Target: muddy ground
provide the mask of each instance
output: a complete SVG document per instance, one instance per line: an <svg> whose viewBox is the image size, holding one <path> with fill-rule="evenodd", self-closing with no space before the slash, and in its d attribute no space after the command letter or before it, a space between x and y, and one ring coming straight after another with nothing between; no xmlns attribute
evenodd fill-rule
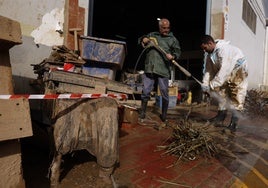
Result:
<svg viewBox="0 0 268 188"><path fill-rule="evenodd" d="M50 164L53 156L50 151L48 135L45 129L40 128L36 123L33 123L34 136L22 139L21 138L22 153L22 157L23 165L22 163L24 181L25 179L26 188L50 188L50 182L48 177ZM82 188L88 188L92 187L101 188L106 188L113 187L112 182L107 183L98 177L98 167L96 162L96 158L85 150L80 151L76 151L70 154L64 155L62 161L62 169L60 179L60 187L69 188L79 187Z"/></svg>
<svg viewBox="0 0 268 188"><path fill-rule="evenodd" d="M49 148L49 139L45 128L33 122L33 126L34 136L22 139L21 138L22 148L22 152L23 170L26 188L46 188L50 187L48 178L49 168L52 157ZM60 187L69 188L77 187L82 188L96 187L97 188L104 188L114 187L111 181L109 184L104 182L98 176L98 168L95 157L91 155L86 151L77 151L63 157L62 166L62 170L60 180L61 182ZM263 149L268 147L267 146L259 145L266 136L267 134L267 117L262 122L260 119L256 120L250 118L246 119L241 119L241 124L244 124L239 129L237 137L231 136L231 138L228 137L229 134L225 134L224 138L227 136L230 142L238 143L242 143L244 147L248 149L247 154L251 153L252 148L255 148L253 154L256 155L256 150L267 151ZM116 174L116 184L118 188L132 188L133 186L124 173ZM185 116L189 110L179 109L174 111L169 111L168 117L171 121L176 119L180 116ZM200 112L207 114L207 108L200 108L200 110L196 110L192 113L190 118L199 117L198 121L200 121ZM230 163L225 161L220 160L226 167L235 174L242 174L227 165L233 163L233 159L231 159ZM256 145L253 147L247 144L243 144L248 137ZM120 139L125 135L120 130ZM251 160L247 161L247 157L244 162L250 163ZM265 159L267 154L263 154L263 158ZM263 171L261 167L258 171ZM234 141L230 140L232 137ZM253 183L256 180L252 180Z"/></svg>

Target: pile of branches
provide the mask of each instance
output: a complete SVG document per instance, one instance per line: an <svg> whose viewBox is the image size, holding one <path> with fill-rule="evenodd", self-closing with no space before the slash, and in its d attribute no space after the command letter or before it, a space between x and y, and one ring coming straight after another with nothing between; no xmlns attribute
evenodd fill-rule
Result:
<svg viewBox="0 0 268 188"><path fill-rule="evenodd" d="M186 119L180 121L177 125L173 127L173 133L171 138L166 141L168 144L163 146L158 146L158 149L166 151L161 154L164 155L172 155L178 157L178 160L186 160L184 161L194 160L198 158L198 156L202 156L210 158L213 157L220 152L220 150L214 140L213 136L208 129L210 126L202 125L194 125Z"/></svg>
<svg viewBox="0 0 268 188"><path fill-rule="evenodd" d="M244 109L245 107L245 114L251 117L268 117L268 92L267 92L254 89L247 91L247 96L246 94Z"/></svg>
<svg viewBox="0 0 268 188"><path fill-rule="evenodd" d="M58 45L60 46L53 46L52 49L53 50L50 55L49 58L45 59L49 62L59 63L62 62L68 62L73 63L77 65L83 65L85 62L81 57L72 50L63 45Z"/></svg>

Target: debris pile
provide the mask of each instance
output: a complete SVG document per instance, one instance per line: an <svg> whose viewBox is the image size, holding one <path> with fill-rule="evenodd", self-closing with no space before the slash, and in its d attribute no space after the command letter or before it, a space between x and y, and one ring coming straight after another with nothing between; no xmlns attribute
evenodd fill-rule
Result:
<svg viewBox="0 0 268 188"><path fill-rule="evenodd" d="M172 155L178 157L178 160L184 160L188 161L197 159L198 156L202 156L210 158L214 156L220 152L220 150L214 140L214 138L209 129L209 125L196 125L187 120L185 120L180 121L177 125L173 127L173 133L171 137L166 142L169 144L162 146L158 146L158 149L166 151L161 154L164 155Z"/></svg>
<svg viewBox="0 0 268 188"><path fill-rule="evenodd" d="M245 103L244 108L245 106L245 114L246 114L251 117L263 117L268 116L268 92L253 89L248 91L246 96Z"/></svg>
<svg viewBox="0 0 268 188"><path fill-rule="evenodd" d="M42 77L43 73L52 70L64 70L64 66L66 63L73 64L75 67L75 72L81 72L81 66L86 63L85 62L80 56L74 53L74 52L63 45L61 46L54 46L52 47L52 51L49 57L44 59L41 63L37 64L33 64L30 66L33 66L34 73L39 75L39 77Z"/></svg>

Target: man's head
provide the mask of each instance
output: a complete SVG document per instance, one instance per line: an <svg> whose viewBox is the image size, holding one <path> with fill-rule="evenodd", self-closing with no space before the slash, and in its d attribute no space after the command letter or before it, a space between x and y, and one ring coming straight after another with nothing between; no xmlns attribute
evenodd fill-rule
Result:
<svg viewBox="0 0 268 188"><path fill-rule="evenodd" d="M168 34L170 31L170 23L168 19L162 18L164 19L160 19L159 22L159 31L161 35L168 35Z"/></svg>
<svg viewBox="0 0 268 188"><path fill-rule="evenodd" d="M202 50L206 51L204 52L212 53L214 50L216 45L215 41L212 36L208 35L204 35L201 39L201 46L200 46Z"/></svg>

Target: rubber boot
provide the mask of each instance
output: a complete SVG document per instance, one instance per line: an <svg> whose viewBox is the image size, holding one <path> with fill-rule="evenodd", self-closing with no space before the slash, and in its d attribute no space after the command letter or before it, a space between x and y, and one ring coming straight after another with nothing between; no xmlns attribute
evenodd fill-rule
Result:
<svg viewBox="0 0 268 188"><path fill-rule="evenodd" d="M232 113L231 121L229 125L227 127L231 132L235 132L237 129L237 124L239 119L235 113Z"/></svg>
<svg viewBox="0 0 268 188"><path fill-rule="evenodd" d="M163 123L161 123L159 128L163 128L167 126L167 122L168 123L166 119L167 113L169 102L168 101L164 101L163 99L162 104L162 115L161 113L160 118L162 122Z"/></svg>
<svg viewBox="0 0 268 188"><path fill-rule="evenodd" d="M142 122L143 118L144 120L146 116L146 112L148 101L146 101L142 100L141 103L141 107L139 115L139 118Z"/></svg>
<svg viewBox="0 0 268 188"><path fill-rule="evenodd" d="M215 117L208 119L209 122L214 123L215 123L215 126L219 126L223 124L223 122L225 119L227 115L227 110L218 110L217 115Z"/></svg>
<svg viewBox="0 0 268 188"><path fill-rule="evenodd" d="M163 122L166 121L167 112L168 108L168 102L163 100L162 103L162 113L160 117Z"/></svg>

